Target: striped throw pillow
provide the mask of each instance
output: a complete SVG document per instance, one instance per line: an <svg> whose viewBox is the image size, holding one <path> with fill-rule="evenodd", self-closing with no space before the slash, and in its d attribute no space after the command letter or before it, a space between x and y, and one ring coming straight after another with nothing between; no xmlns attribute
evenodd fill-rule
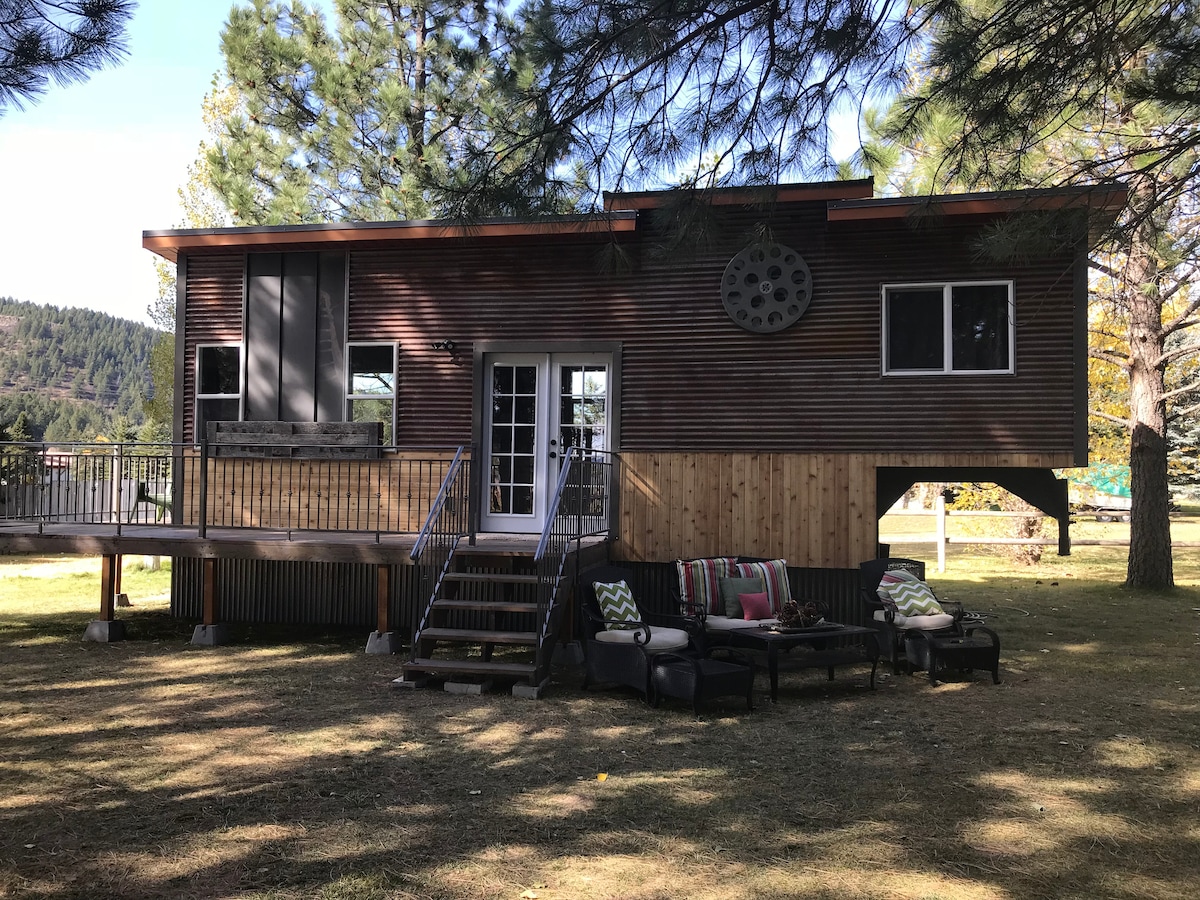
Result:
<svg viewBox="0 0 1200 900"><path fill-rule="evenodd" d="M788 580L786 560L778 559L763 562L739 563L734 565L734 576L742 578L761 578L773 615L778 615L783 605L792 599Z"/></svg>
<svg viewBox="0 0 1200 900"><path fill-rule="evenodd" d="M681 610L682 615L695 615L700 609L708 615L724 615L724 608L719 587L719 579L733 574L732 569L737 560L726 558L703 558L691 560L677 560L676 564L679 578Z"/></svg>
<svg viewBox="0 0 1200 900"><path fill-rule="evenodd" d="M890 595L899 613L905 616L932 615L939 614L944 612L933 593L927 584L918 581L914 583L910 582L901 582L890 587Z"/></svg>
<svg viewBox="0 0 1200 900"><path fill-rule="evenodd" d="M622 580L614 583L595 582L593 588L602 616L606 621L605 630L618 630L642 623L640 613L628 584Z"/></svg>

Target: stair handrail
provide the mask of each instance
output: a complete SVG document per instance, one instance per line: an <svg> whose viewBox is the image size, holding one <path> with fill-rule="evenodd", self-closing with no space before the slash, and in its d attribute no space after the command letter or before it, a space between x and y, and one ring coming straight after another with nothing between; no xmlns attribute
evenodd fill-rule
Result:
<svg viewBox="0 0 1200 900"><path fill-rule="evenodd" d="M432 547L440 558L424 563L422 575L430 573L428 598L413 626L409 658L415 659L421 632L426 628L433 605L439 593L444 576L448 572L459 540L469 532L469 467L464 459L466 447L461 445L450 465L409 557L418 565L422 565L421 560L427 548Z"/></svg>
<svg viewBox="0 0 1200 900"><path fill-rule="evenodd" d="M584 535L600 533L609 529L608 512L610 507L612 454L601 451L572 447L566 453L555 491L548 506L547 515L534 559L537 573L537 618L539 630L536 663L539 673L545 670L546 643L553 637L552 618L561 589L568 553L573 542L578 547ZM595 516L597 527L590 530L584 528L584 499L600 506L601 514ZM585 498L584 485L600 491ZM604 478L597 479L592 467L597 467Z"/></svg>
<svg viewBox="0 0 1200 900"><path fill-rule="evenodd" d="M452 512L457 511L449 501L452 497L453 486L461 468L466 448L460 444L448 468L438 493L429 510L422 528L410 553L410 557L414 562L419 561L425 547L440 524L444 512L450 505Z"/></svg>

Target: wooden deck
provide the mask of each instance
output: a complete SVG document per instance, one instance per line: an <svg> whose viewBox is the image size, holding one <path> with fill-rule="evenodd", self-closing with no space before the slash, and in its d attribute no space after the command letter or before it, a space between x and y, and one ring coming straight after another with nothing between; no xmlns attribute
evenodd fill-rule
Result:
<svg viewBox="0 0 1200 900"><path fill-rule="evenodd" d="M239 559L407 565L417 535L348 531L292 531L209 527L203 539L192 526L122 524L119 533L116 525L90 525L7 523L0 526L0 552L17 553L94 555L147 555L209 559ZM477 535L474 545L462 542L457 553L502 556L530 555L536 550L539 535L486 533ZM584 538L584 546L605 542L605 537Z"/></svg>

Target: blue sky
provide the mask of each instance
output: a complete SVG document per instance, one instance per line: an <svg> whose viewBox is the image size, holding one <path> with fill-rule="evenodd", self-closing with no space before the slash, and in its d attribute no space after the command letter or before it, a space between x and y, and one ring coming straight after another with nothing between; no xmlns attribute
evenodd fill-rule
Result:
<svg viewBox="0 0 1200 900"><path fill-rule="evenodd" d="M151 253L141 249L141 230L174 227L180 222L176 192L203 136L201 102L222 62L218 43L233 0L141 0L129 32L129 55L122 66L94 73L88 82L64 87L52 86L40 102L23 110L8 109L0 119L0 296L63 306L82 306L145 322L145 311L157 291Z"/></svg>

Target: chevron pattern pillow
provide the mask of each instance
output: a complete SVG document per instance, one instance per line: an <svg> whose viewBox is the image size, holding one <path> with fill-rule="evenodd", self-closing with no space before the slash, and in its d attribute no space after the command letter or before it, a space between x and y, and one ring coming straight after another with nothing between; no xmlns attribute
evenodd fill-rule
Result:
<svg viewBox="0 0 1200 900"><path fill-rule="evenodd" d="M628 584L623 580L613 583L595 582L593 587L602 617L607 620L616 620L606 622L606 630L617 630L641 623L640 613Z"/></svg>
<svg viewBox="0 0 1200 900"><path fill-rule="evenodd" d="M899 613L906 616L932 615L939 614L944 612L929 586L923 582L900 582L890 586L889 593Z"/></svg>

